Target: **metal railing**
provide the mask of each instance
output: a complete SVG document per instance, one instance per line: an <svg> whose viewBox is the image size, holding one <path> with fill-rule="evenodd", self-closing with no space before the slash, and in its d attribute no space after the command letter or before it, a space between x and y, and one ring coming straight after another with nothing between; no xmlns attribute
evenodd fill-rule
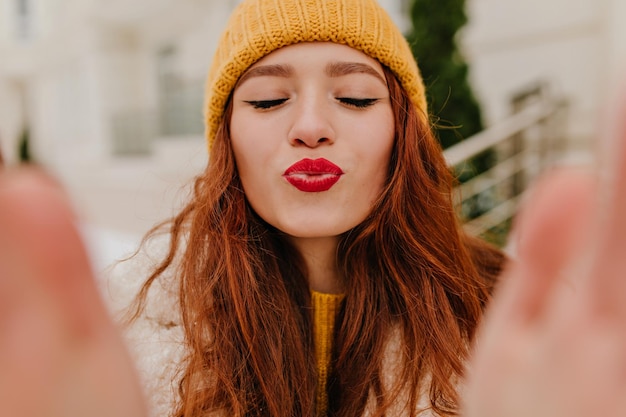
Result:
<svg viewBox="0 0 626 417"><path fill-rule="evenodd" d="M462 183L455 189L457 209L466 229L470 234L483 236L497 244L503 245L512 219L517 210L521 198L527 186L537 175L554 162L565 151L565 123L567 112L567 102L562 99L555 99L547 94L545 86L537 86L515 97L512 101L514 114L507 119L445 150L444 155L449 165L458 173L478 155L490 152L495 163L485 171Z"/></svg>

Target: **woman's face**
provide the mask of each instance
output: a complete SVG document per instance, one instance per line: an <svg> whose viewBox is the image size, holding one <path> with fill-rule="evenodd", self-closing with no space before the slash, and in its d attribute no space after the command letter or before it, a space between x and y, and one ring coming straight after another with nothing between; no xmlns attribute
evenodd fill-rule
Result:
<svg viewBox="0 0 626 417"><path fill-rule="evenodd" d="M361 52L344 45L318 42L297 44L276 50L253 65L241 78L234 91L232 116L230 124L231 139L238 170L246 196L255 212L268 223L294 238L313 238L338 236L362 222L370 212L385 183L394 137L394 119L384 74L380 63Z"/></svg>

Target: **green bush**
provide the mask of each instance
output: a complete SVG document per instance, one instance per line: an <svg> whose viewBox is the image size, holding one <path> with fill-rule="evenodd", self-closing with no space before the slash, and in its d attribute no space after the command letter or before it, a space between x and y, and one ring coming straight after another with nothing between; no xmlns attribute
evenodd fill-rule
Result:
<svg viewBox="0 0 626 417"><path fill-rule="evenodd" d="M433 122L438 128L437 132L442 145L446 148L478 132L483 128L480 109L468 81L468 66L458 49L456 38L458 32L467 22L465 11L465 0L412 0L410 11L412 23L412 30L407 37L418 63L427 88L427 95Z"/></svg>
<svg viewBox="0 0 626 417"><path fill-rule="evenodd" d="M458 47L457 40L459 30L468 22L465 10L465 0L411 0L410 13L412 28L407 38L418 63L425 83L431 120L438 138L443 148L447 148L483 130L482 116L479 104L468 81L468 66ZM494 152L487 151L456 167L456 175L460 182L464 182L485 171L494 164ZM464 201L460 209L462 219L469 220L480 216L496 205L496 198L488 190ZM511 222L506 222L484 233L483 238L499 245L503 244Z"/></svg>
<svg viewBox="0 0 626 417"><path fill-rule="evenodd" d="M19 161L22 163L31 163L33 159L32 160L32 155L30 149L30 137L28 128L24 128L20 137L19 144L18 143L19 149L18 148Z"/></svg>

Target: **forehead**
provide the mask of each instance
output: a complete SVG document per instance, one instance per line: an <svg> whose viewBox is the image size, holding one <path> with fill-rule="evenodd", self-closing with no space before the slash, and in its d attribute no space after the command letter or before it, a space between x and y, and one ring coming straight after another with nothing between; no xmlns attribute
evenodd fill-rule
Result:
<svg viewBox="0 0 626 417"><path fill-rule="evenodd" d="M274 51L262 58L250 67L246 72L253 68L264 65L278 64L283 63L298 63L306 60L343 61L357 62L367 64L371 66L382 74L382 65L375 59L358 50L346 45L330 42L303 42L282 47Z"/></svg>

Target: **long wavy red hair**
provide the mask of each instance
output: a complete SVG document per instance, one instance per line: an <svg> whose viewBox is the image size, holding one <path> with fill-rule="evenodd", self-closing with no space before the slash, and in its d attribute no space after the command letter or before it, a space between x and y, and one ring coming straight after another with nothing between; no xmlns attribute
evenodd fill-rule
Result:
<svg viewBox="0 0 626 417"><path fill-rule="evenodd" d="M384 67L395 117L395 142L386 185L366 221L341 236L337 263L348 291L337 321L329 389L329 416L360 416L374 398L375 416L383 416L394 402L404 400L414 416L422 393L427 391L433 411L443 416L456 414L458 400L457 387L477 325L504 258L499 251L463 233L452 205L453 179L429 125L425 123L391 71ZM239 179L229 137L230 103L214 144L207 169L195 179L193 196L187 206L166 225L172 236L169 253L145 283L137 299L137 313L141 310L150 285L175 261L187 353L179 389L180 398L173 416L196 417L222 412L229 416L313 416L317 378L313 339L310 293L303 260L281 232L264 222L248 205ZM402 366L397 369L392 386L385 382L384 356L386 347L395 328L401 334L398 352Z"/></svg>

